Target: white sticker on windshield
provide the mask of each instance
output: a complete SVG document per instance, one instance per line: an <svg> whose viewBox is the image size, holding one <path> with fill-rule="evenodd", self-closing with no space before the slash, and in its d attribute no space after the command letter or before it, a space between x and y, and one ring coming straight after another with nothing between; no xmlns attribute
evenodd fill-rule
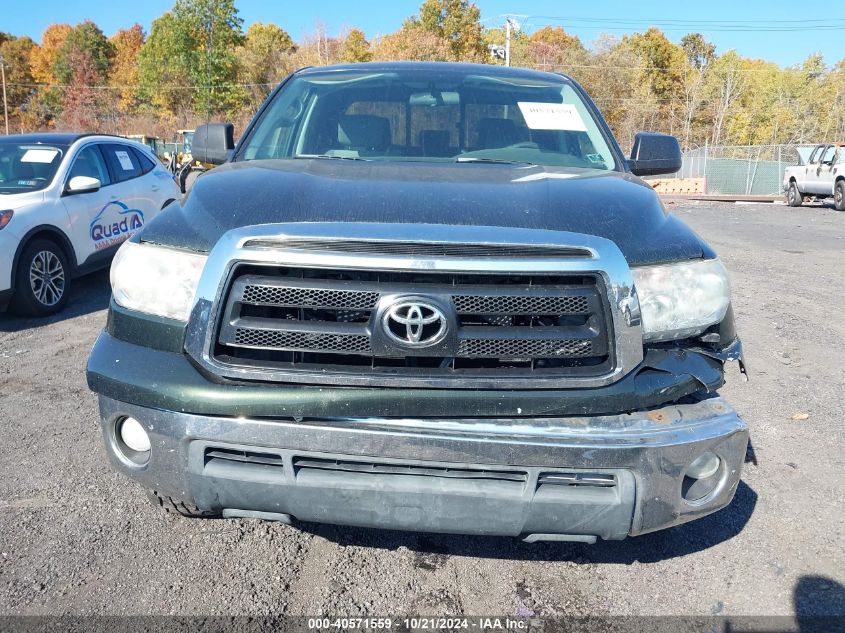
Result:
<svg viewBox="0 0 845 633"><path fill-rule="evenodd" d="M23 155L20 160L23 163L44 163L48 164L52 162L55 157L59 154L58 150L52 149L28 149Z"/></svg>
<svg viewBox="0 0 845 633"><path fill-rule="evenodd" d="M558 130L587 132L586 125L573 104L526 102L517 102L519 107L528 128L542 130Z"/></svg>
<svg viewBox="0 0 845 633"><path fill-rule="evenodd" d="M134 167L130 158L127 151L116 151L115 154L117 157L123 170L128 171L134 170Z"/></svg>

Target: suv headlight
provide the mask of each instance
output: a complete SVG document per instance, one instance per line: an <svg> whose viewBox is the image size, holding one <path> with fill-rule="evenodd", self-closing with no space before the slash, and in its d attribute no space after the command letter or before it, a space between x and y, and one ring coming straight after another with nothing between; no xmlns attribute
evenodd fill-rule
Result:
<svg viewBox="0 0 845 633"><path fill-rule="evenodd" d="M718 259L632 268L633 275L641 310L644 339L654 341L671 340L695 336L724 318L730 302L730 285L727 271Z"/></svg>
<svg viewBox="0 0 845 633"><path fill-rule="evenodd" d="M128 309L182 321L188 320L198 284L207 256L180 250L147 244L126 242L118 251L113 260L110 275L113 297L117 304Z"/></svg>

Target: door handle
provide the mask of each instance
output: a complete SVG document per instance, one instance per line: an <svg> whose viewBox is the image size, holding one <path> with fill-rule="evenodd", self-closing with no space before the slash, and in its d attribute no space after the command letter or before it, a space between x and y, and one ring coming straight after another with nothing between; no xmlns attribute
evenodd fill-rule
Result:
<svg viewBox="0 0 845 633"><path fill-rule="evenodd" d="M114 194L113 193L110 197L110 200L114 201L118 200L118 196Z"/></svg>
<svg viewBox="0 0 845 633"><path fill-rule="evenodd" d="M153 185L151 188L152 191L155 192L159 191L160 189L161 188L157 185Z"/></svg>

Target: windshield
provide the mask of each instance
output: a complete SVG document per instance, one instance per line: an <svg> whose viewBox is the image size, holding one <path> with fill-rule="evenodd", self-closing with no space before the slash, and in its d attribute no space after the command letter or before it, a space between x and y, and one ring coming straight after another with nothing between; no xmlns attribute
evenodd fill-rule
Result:
<svg viewBox="0 0 845 633"><path fill-rule="evenodd" d="M35 191L43 189L51 183L60 164L66 148L62 146L54 146L37 143L19 143L0 140L0 194L11 194Z"/></svg>
<svg viewBox="0 0 845 633"><path fill-rule="evenodd" d="M295 76L277 95L265 111L239 151L239 160L311 158L315 157L383 161L470 162L510 162L605 170L617 168L612 150L591 113L573 85L565 79L542 79L481 74L412 69L386 72L327 71Z"/></svg>

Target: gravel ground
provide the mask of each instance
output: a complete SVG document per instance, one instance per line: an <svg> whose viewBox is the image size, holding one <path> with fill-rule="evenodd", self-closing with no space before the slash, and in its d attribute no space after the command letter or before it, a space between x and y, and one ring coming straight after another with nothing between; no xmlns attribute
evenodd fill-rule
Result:
<svg viewBox="0 0 845 633"><path fill-rule="evenodd" d="M0 316L0 614L178 614L195 615L362 614L633 614L845 614L845 564L841 481L844 441L845 315L845 214L820 205L796 209L773 205L668 204L715 247L732 273L735 308L752 378L746 384L732 365L723 392L750 424L756 464L748 463L734 503L720 513L674 529L621 542L528 545L506 539L407 534L323 526L292 527L239 520L196 521L172 518L152 508L140 489L110 469L101 445L95 399L87 390L83 370L89 349L104 323L109 290L105 272L77 282L67 311L43 322Z"/></svg>

